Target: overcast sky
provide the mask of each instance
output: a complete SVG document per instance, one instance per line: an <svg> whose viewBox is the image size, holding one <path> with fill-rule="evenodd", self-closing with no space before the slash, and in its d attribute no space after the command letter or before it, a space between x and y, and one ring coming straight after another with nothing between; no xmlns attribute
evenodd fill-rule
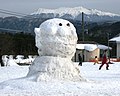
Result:
<svg viewBox="0 0 120 96"><path fill-rule="evenodd" d="M115 13L120 14L120 0L0 0L0 9L2 9L12 11L28 14L29 14L35 11L39 8L50 8L54 9L52 8L68 7L75 7L82 6L86 8L93 9L97 9L103 11ZM5 16L5 14L1 14L0 12L0 17L3 16Z"/></svg>

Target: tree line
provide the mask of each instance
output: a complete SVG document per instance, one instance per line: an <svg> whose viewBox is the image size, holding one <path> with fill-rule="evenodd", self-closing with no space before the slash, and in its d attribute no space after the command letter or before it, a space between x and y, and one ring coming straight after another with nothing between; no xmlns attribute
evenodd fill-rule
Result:
<svg viewBox="0 0 120 96"><path fill-rule="evenodd" d="M38 54L37 53L37 48L35 46L35 39L34 35L29 34L25 33L22 32L13 34L11 33L2 33L4 32L0 33L0 44L1 54L3 55L7 54L10 55L8 54L16 55L20 54L22 55L26 55L26 56L31 54L32 55Z"/></svg>

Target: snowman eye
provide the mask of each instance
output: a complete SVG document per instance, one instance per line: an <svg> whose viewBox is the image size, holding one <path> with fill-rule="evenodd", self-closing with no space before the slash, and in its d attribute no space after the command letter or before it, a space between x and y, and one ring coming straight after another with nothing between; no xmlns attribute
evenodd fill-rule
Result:
<svg viewBox="0 0 120 96"><path fill-rule="evenodd" d="M62 23L59 23L59 26L62 26Z"/></svg>
<svg viewBox="0 0 120 96"><path fill-rule="evenodd" d="M70 26L70 24L68 23L65 25Z"/></svg>

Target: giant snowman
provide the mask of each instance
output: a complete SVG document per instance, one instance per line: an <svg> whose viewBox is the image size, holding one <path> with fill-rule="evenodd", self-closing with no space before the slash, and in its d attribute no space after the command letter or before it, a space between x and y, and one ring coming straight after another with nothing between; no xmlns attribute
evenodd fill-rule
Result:
<svg viewBox="0 0 120 96"><path fill-rule="evenodd" d="M55 19L51 19L47 20L41 24L39 28L35 28L35 32L36 38L35 36L36 44L37 49L38 47L38 52L39 56L35 59L32 65L30 66L29 71L27 75L28 78L32 78L35 81L48 81L57 79L58 80L66 80L79 81L84 80L80 75L80 70L77 64L75 65L71 60L75 53L76 49L77 37L76 30L73 24L66 20L62 19L54 18Z"/></svg>

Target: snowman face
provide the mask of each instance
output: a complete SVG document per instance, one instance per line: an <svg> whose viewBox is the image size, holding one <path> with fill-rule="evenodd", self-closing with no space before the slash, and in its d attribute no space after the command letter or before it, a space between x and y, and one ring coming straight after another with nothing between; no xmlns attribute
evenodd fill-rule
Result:
<svg viewBox="0 0 120 96"><path fill-rule="evenodd" d="M60 19L54 18L56 19L52 19L45 21L47 22L42 23L40 27L41 31L42 32L49 35L60 35L61 36L72 35L76 36L76 30L72 23L70 23L70 22L66 20Z"/></svg>
<svg viewBox="0 0 120 96"><path fill-rule="evenodd" d="M67 56L67 52L70 56L71 53L74 53L75 48L76 50L75 46L76 48L77 37L76 30L73 24L66 20L55 18L53 19L51 19L46 21L41 24L39 28L35 28L36 38L36 47L37 45L38 49L43 50L45 54L49 54L50 56L50 54L55 55L59 54L60 56L59 52L64 52L60 54L66 53L64 55L66 54Z"/></svg>

